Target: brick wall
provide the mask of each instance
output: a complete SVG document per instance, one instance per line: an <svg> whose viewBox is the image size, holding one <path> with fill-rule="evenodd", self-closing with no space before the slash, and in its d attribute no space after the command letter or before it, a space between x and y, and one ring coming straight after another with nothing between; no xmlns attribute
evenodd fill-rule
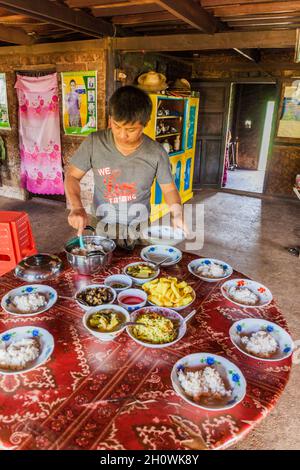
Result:
<svg viewBox="0 0 300 470"><path fill-rule="evenodd" d="M6 72L10 124L13 130L1 130L0 133L5 142L7 150L7 162L0 167L0 195L16 198L26 199L27 193L20 186L20 160L18 144L17 98L14 88L17 71L50 71L58 73L59 87L61 91L60 80L60 72L69 71L97 70L97 81L98 98L97 105L98 129L104 128L106 124L106 52L104 42L99 39L66 43L44 44L30 46L8 47L0 48L1 72ZM64 135L61 118L61 136L63 163L66 168L70 158L85 137L69 136ZM82 185L82 198L85 206L90 212L93 190L93 176L91 172L85 176Z"/></svg>

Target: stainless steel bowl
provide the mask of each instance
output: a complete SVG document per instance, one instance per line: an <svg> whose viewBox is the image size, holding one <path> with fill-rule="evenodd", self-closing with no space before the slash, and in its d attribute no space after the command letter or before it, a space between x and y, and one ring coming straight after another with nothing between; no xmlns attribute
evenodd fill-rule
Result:
<svg viewBox="0 0 300 470"><path fill-rule="evenodd" d="M80 255L72 253L73 248L80 248L79 238L76 237L68 241L65 247L66 256L69 263L79 274L86 275L93 275L104 269L111 264L113 253L116 247L116 245L114 241L104 237L96 235L93 227L87 226L84 230L89 230L93 232L93 235L84 235L83 238L84 243L92 243L96 245L101 246L105 254L99 252L88 255Z"/></svg>

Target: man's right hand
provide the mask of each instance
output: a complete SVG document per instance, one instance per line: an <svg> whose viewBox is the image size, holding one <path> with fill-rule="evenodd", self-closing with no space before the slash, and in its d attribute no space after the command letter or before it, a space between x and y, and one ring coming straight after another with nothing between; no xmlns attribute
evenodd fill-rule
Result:
<svg viewBox="0 0 300 470"><path fill-rule="evenodd" d="M70 226L77 230L78 237L82 235L84 229L88 223L88 216L84 208L81 208L77 209L72 209L68 217L68 222Z"/></svg>

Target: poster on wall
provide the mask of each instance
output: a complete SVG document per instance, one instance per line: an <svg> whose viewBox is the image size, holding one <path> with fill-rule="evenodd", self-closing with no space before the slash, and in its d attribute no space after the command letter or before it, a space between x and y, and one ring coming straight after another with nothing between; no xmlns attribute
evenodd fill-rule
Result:
<svg viewBox="0 0 300 470"><path fill-rule="evenodd" d="M295 139L300 139L300 81L296 81L290 86L286 86L284 90L284 94L283 99L281 116L279 124L277 136Z"/></svg>
<svg viewBox="0 0 300 470"><path fill-rule="evenodd" d="M9 121L8 108L7 97L6 80L5 73L0 73L0 129L11 129Z"/></svg>
<svg viewBox="0 0 300 470"><path fill-rule="evenodd" d="M63 125L65 134L72 135L87 135L97 130L97 71L86 71L84 72L65 72L61 73L62 81L63 121Z"/></svg>

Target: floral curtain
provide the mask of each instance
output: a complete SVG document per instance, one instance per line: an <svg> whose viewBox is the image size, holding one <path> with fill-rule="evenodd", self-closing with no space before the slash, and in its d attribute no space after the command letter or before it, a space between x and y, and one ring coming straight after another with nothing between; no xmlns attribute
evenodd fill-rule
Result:
<svg viewBox="0 0 300 470"><path fill-rule="evenodd" d="M17 93L19 105L19 141L21 161L21 182L22 186L32 193L43 194L64 194L64 190L62 172L61 153L59 109L57 73L51 74L39 77L23 76L18 74L15 86Z"/></svg>

